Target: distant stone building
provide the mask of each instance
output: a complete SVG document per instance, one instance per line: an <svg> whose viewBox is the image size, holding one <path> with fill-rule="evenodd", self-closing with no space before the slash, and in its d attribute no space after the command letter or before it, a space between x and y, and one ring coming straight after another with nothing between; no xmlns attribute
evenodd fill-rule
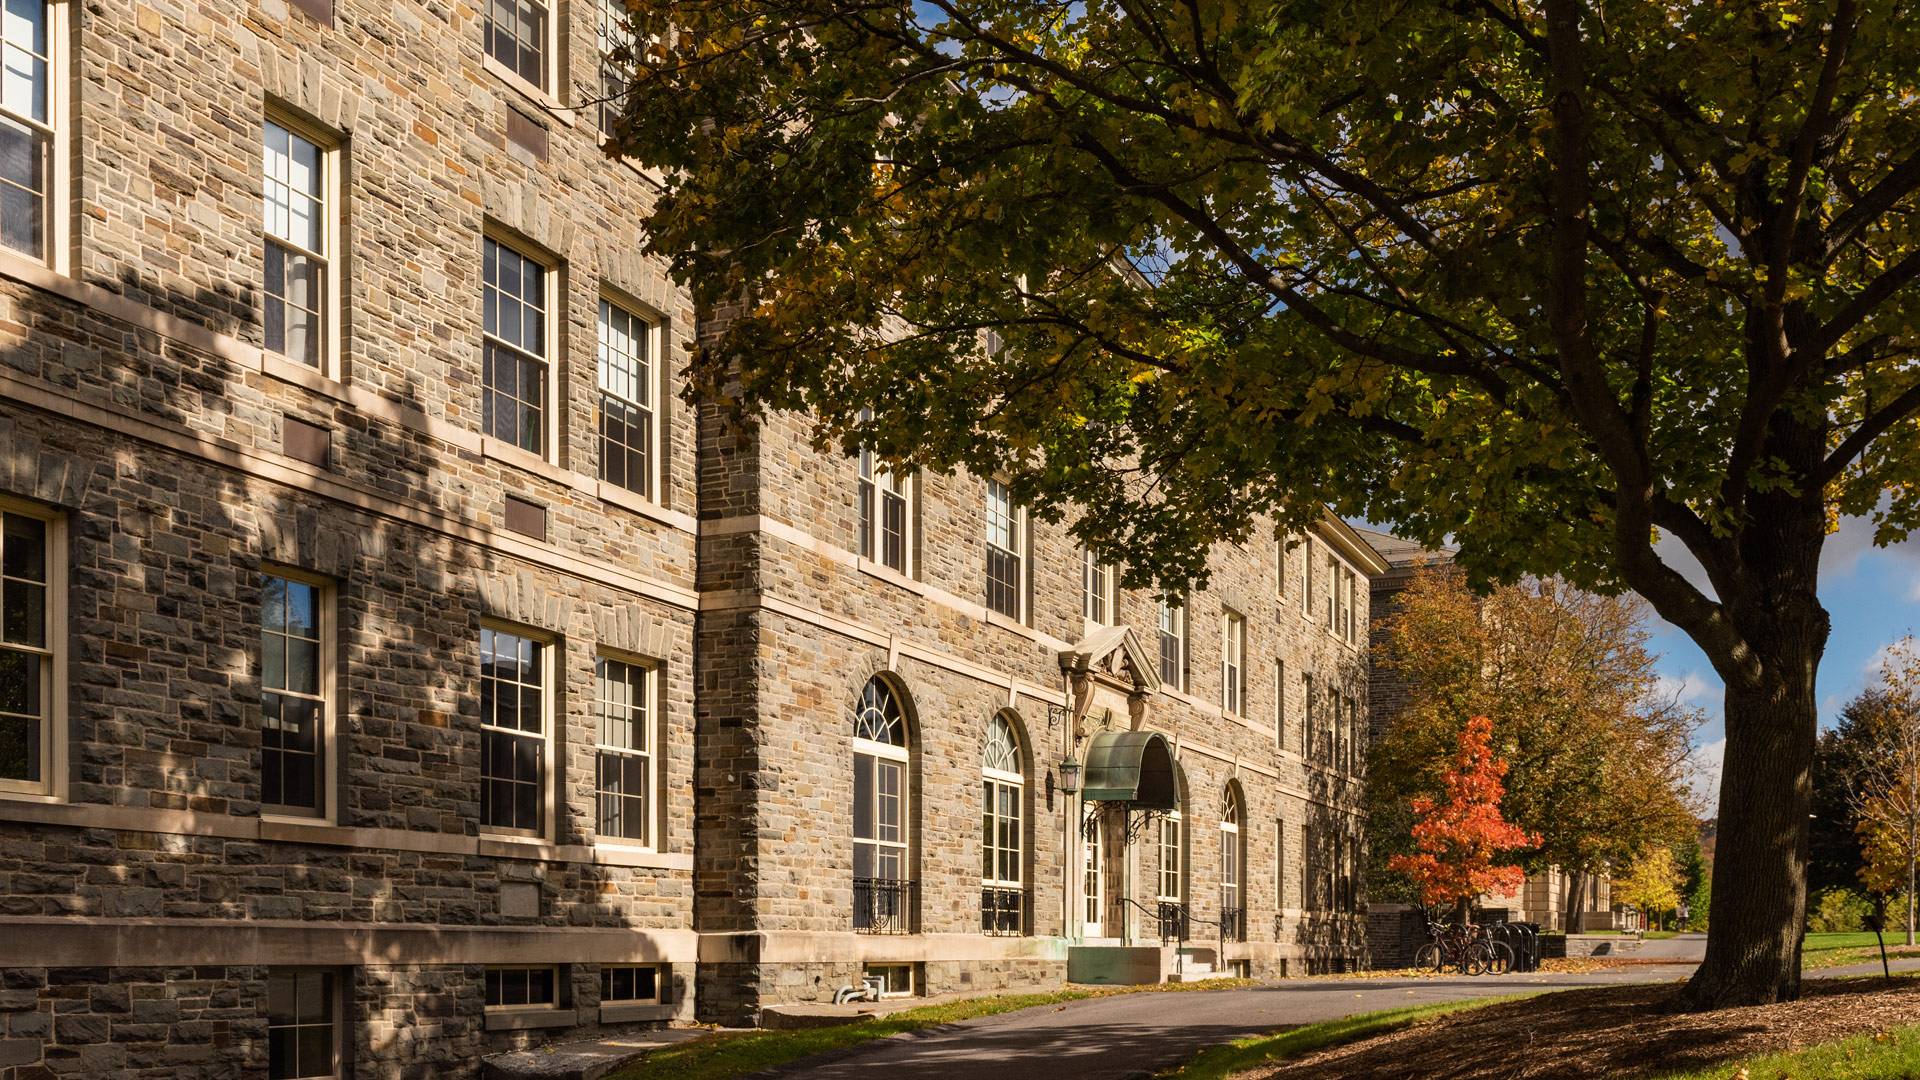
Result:
<svg viewBox="0 0 1920 1080"><path fill-rule="evenodd" d="M1371 629L1368 672L1371 738L1382 738L1408 702L1412 687L1402 675L1377 663L1386 635L1383 623L1401 608L1401 594L1423 568L1453 573L1451 549L1433 550L1381 530L1357 527L1355 531L1388 562L1389 570L1373 578L1371 607L1376 617ZM1490 913L1499 913L1514 921L1533 922L1553 931L1619 928L1632 914L1614 911L1608 876L1588 875L1580 882L1556 866L1528 877L1519 890L1509 895L1481 897L1480 907ZM1374 904L1382 927L1390 926L1401 905ZM1568 927L1568 912L1579 909L1581 926ZM1584 889L1580 904L1574 904L1574 888ZM1382 960L1393 961L1393 955L1382 955Z"/></svg>
<svg viewBox="0 0 1920 1080"><path fill-rule="evenodd" d="M601 50L620 33L605 4L455 6L339 0L180 5L19 0L0 26L10 77L0 114L0 385L0 1080L69 1076L468 1077L485 1051L695 1017L735 1023L872 978L890 992L946 991L1219 968L1270 974L1359 963L1369 579L1388 565L1331 515L1290 547L1270 538L1215 552L1212 587L1173 606L1133 591L979 477L889 475L869 461L814 454L797 417L730 432L673 395L702 320L645 247L633 210L652 197L644 176L601 152L599 98L620 82Z"/></svg>

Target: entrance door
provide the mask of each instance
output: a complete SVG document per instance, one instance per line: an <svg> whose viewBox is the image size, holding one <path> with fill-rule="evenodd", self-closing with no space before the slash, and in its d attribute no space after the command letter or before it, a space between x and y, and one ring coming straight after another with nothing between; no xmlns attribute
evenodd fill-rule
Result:
<svg viewBox="0 0 1920 1080"><path fill-rule="evenodd" d="M1106 887L1104 829L1098 810L1089 809L1085 815L1082 832L1083 862L1083 938L1098 938L1104 936L1104 921L1106 913Z"/></svg>

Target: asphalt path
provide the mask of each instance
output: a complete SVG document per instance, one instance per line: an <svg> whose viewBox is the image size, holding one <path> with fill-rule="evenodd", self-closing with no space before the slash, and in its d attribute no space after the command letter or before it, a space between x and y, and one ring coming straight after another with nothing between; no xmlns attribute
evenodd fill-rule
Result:
<svg viewBox="0 0 1920 1080"><path fill-rule="evenodd" d="M878 1040L836 1055L804 1060L764 1075L829 1080L894 1075L923 1080L1140 1080L1187 1059L1207 1047L1253 1035L1385 1009L1538 991L1680 980L1690 974L1693 962L1641 963L1612 970L1583 973L1427 978L1296 978L1252 988L1212 991L1150 992L1097 998L985 1017ZM1878 974L1878 962L1817 972L1821 976ZM1920 960L1895 961L1896 969L1920 970Z"/></svg>

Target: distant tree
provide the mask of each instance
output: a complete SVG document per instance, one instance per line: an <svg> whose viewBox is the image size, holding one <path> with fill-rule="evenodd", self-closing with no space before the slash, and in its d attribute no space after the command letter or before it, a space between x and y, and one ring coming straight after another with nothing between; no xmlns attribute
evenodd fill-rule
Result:
<svg viewBox="0 0 1920 1080"><path fill-rule="evenodd" d="M1699 713L1660 693L1654 655L1646 648L1645 607L1631 596L1600 596L1551 581L1531 581L1476 595L1461 575L1439 567L1418 570L1384 629L1376 664L1399 675L1409 688L1407 701L1369 754L1368 785L1373 840L1382 866L1407 849L1403 808L1416 796L1436 797L1464 715L1490 718L1494 750L1509 763L1503 813L1540 840L1520 861L1530 872L1557 865L1567 872L1569 908L1584 894L1586 877L1626 866L1639 851L1693 839L1699 823L1688 803L1688 752ZM1389 873L1382 895L1397 889Z"/></svg>
<svg viewBox="0 0 1920 1080"><path fill-rule="evenodd" d="M1712 877L1710 873L1701 879L1698 886L1688 897L1688 918L1685 929L1698 932L1710 930L1710 914L1712 894Z"/></svg>
<svg viewBox="0 0 1920 1080"><path fill-rule="evenodd" d="M1682 875L1671 848L1664 846L1653 846L1644 850L1628 867L1623 880L1617 879L1614 884L1613 894L1615 898L1638 908L1652 925L1659 914L1677 908L1681 898L1680 886Z"/></svg>
<svg viewBox="0 0 1920 1080"><path fill-rule="evenodd" d="M1463 920L1474 897L1490 891L1510 891L1525 879L1521 866L1500 861L1507 854L1536 844L1539 839L1503 819L1501 808L1507 763L1495 757L1490 748L1492 725L1486 717L1472 717L1458 734L1458 752L1444 777L1445 797L1441 801L1419 796L1411 803L1416 854L1395 856L1391 867L1416 882L1422 902L1430 906L1454 904Z"/></svg>
<svg viewBox="0 0 1920 1080"><path fill-rule="evenodd" d="M1891 645L1881 667L1881 686L1874 710L1863 711L1850 733L1861 743L1849 764L1849 792L1863 859L1861 880L1876 896L1905 895L1906 944L1915 944L1916 900L1915 886L1920 876L1920 659L1911 635Z"/></svg>
<svg viewBox="0 0 1920 1080"><path fill-rule="evenodd" d="M1878 729L1877 720L1889 706L1884 689L1871 685L1844 706L1836 726L1821 733L1812 769L1813 805L1809 829L1809 893L1830 889L1851 889L1859 887L1863 858L1856 828L1853 786L1863 753L1867 751Z"/></svg>

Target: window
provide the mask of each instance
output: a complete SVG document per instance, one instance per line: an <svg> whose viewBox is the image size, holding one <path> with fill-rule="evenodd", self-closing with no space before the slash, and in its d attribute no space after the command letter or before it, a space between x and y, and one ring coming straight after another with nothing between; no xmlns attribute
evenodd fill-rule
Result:
<svg viewBox="0 0 1920 1080"><path fill-rule="evenodd" d="M902 574L909 573L910 484L906 476L881 467L873 451L863 448L858 453L859 483L859 552L861 557L878 562ZM872 412L863 410L861 419L871 420Z"/></svg>
<svg viewBox="0 0 1920 1080"><path fill-rule="evenodd" d="M1221 912L1222 932L1229 941L1244 937L1244 907L1241 878L1243 862L1241 801L1237 791L1231 785L1227 790L1220 830Z"/></svg>
<svg viewBox="0 0 1920 1080"><path fill-rule="evenodd" d="M554 966L505 966L486 968L485 973L484 1004L487 1009L554 1008L558 1006L559 972Z"/></svg>
<svg viewBox="0 0 1920 1080"><path fill-rule="evenodd" d="M1340 616L1340 635L1344 641L1351 645L1356 643L1359 630L1358 598L1357 593L1359 579L1356 571L1343 565L1340 592L1341 611Z"/></svg>
<svg viewBox="0 0 1920 1080"><path fill-rule="evenodd" d="M882 997L911 996L915 991L914 964L868 964L863 966L863 981L874 984Z"/></svg>
<svg viewBox="0 0 1920 1080"><path fill-rule="evenodd" d="M336 1076L338 1039L335 976L331 971L273 969L267 979L269 1078L279 1080Z"/></svg>
<svg viewBox="0 0 1920 1080"><path fill-rule="evenodd" d="M1316 847L1316 830L1311 826L1303 826L1301 904L1303 910L1312 911L1319 910L1321 906L1321 898L1318 892L1318 869L1319 857Z"/></svg>
<svg viewBox="0 0 1920 1080"><path fill-rule="evenodd" d="M1275 818L1275 838L1273 876L1275 908L1284 910L1287 906L1285 892L1285 849L1286 823L1284 817Z"/></svg>
<svg viewBox="0 0 1920 1080"><path fill-rule="evenodd" d="M544 819L548 746L547 643L517 633L482 627L480 642L482 751L481 823L484 827L531 834L540 833Z"/></svg>
<svg viewBox="0 0 1920 1080"><path fill-rule="evenodd" d="M656 965L603 965L601 969L601 1004L658 1003L662 1000L661 990L665 982L661 968Z"/></svg>
<svg viewBox="0 0 1920 1080"><path fill-rule="evenodd" d="M1161 902L1178 903L1183 900L1182 819L1180 811L1173 811L1161 819L1159 840L1160 856L1156 898Z"/></svg>
<svg viewBox="0 0 1920 1080"><path fill-rule="evenodd" d="M1273 662L1274 708L1274 744L1277 751L1285 748L1285 726L1286 722L1285 693L1286 672L1284 661L1277 659Z"/></svg>
<svg viewBox="0 0 1920 1080"><path fill-rule="evenodd" d="M652 358L655 328L644 319L603 297L599 302L597 330L597 365L599 393L600 479L648 498L653 498L657 455L657 428L654 415L654 374Z"/></svg>
<svg viewBox="0 0 1920 1080"><path fill-rule="evenodd" d="M631 24L632 13L618 0L600 0L598 25L599 49L598 126L602 135L611 137L622 110L635 59L633 52L635 40Z"/></svg>
<svg viewBox="0 0 1920 1080"><path fill-rule="evenodd" d="M854 773L852 808L854 845L853 866L855 893L854 929L858 932L903 933L908 929L909 908L907 772L908 758L905 715L892 684L877 676L866 684L852 714Z"/></svg>
<svg viewBox="0 0 1920 1080"><path fill-rule="evenodd" d="M269 810L325 815L331 675L330 590L319 579L274 570L262 575L261 625L262 781L261 802Z"/></svg>
<svg viewBox="0 0 1920 1080"><path fill-rule="evenodd" d="M544 265L488 236L484 241L484 376L483 433L530 452L544 455L546 443L545 419L548 378L548 270Z"/></svg>
<svg viewBox="0 0 1920 1080"><path fill-rule="evenodd" d="M40 0L10 0L0 21L0 52L4 52L4 80L0 82L0 245L33 258L53 262L49 248L52 235L53 176L55 165L56 81L51 70L57 31L51 23L59 6Z"/></svg>
<svg viewBox="0 0 1920 1080"><path fill-rule="evenodd" d="M1245 701L1245 683L1244 664L1245 630L1244 619L1236 612L1226 611L1222 618L1222 707L1227 713L1237 715L1243 712Z"/></svg>
<svg viewBox="0 0 1920 1080"><path fill-rule="evenodd" d="M1314 546L1312 539L1303 540L1302 553L1302 613L1305 618L1311 619L1315 613Z"/></svg>
<svg viewBox="0 0 1920 1080"><path fill-rule="evenodd" d="M596 696L599 716L596 755L597 836L602 839L630 840L643 845L651 844L652 706L652 671L643 665L601 656L595 660Z"/></svg>
<svg viewBox="0 0 1920 1080"><path fill-rule="evenodd" d="M547 61L549 12L547 5L536 0L487 0L485 25L485 53L523 80L543 90L549 86Z"/></svg>
<svg viewBox="0 0 1920 1080"><path fill-rule="evenodd" d="M1184 609L1163 598L1159 610L1159 651L1161 680L1172 690L1185 690L1185 628Z"/></svg>
<svg viewBox="0 0 1920 1080"><path fill-rule="evenodd" d="M1023 879L1023 824L1024 774L1019 741L1011 722L1005 715L996 715L989 724L983 758L982 849L982 929L984 933L1011 935L1023 933L1025 922Z"/></svg>
<svg viewBox="0 0 1920 1080"><path fill-rule="evenodd" d="M1284 598L1287 592L1288 554L1287 540L1283 537L1275 540L1276 598Z"/></svg>
<svg viewBox="0 0 1920 1080"><path fill-rule="evenodd" d="M1118 620L1113 568L1100 562L1090 550L1083 549L1083 616L1087 621L1101 625L1112 625Z"/></svg>
<svg viewBox="0 0 1920 1080"><path fill-rule="evenodd" d="M987 485L987 605L992 611L1017 619L1024 615L1024 589L1025 511L1013 503L1008 486L999 480L988 480Z"/></svg>
<svg viewBox="0 0 1920 1080"><path fill-rule="evenodd" d="M1323 594L1325 625L1329 631L1338 633L1338 601L1340 565L1330 553L1325 560L1325 569Z"/></svg>
<svg viewBox="0 0 1920 1080"><path fill-rule="evenodd" d="M56 518L42 517L11 503L0 505L0 791L52 795L57 788L64 740L55 728L56 679L61 675L64 630L61 522Z"/></svg>
<svg viewBox="0 0 1920 1080"><path fill-rule="evenodd" d="M335 291L331 263L335 215L333 207L333 151L273 118L263 124L264 297L264 348L296 363L324 371L330 346L328 325Z"/></svg>

